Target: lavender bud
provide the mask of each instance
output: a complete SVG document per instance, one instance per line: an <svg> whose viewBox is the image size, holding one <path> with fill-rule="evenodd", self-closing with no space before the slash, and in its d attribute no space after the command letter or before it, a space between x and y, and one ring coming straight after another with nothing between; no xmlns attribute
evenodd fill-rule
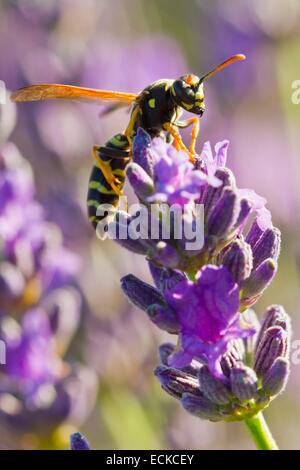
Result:
<svg viewBox="0 0 300 470"><path fill-rule="evenodd" d="M253 249L253 260L254 268L261 264L265 259L271 258L277 261L279 255L280 249L281 239L281 235L280 231L276 228L270 228L265 230L255 245Z"/></svg>
<svg viewBox="0 0 300 470"><path fill-rule="evenodd" d="M263 262L254 270L252 272L249 278L244 281L241 285L242 295L242 304L248 306L252 305L259 295L268 287L276 273L277 269L277 263L272 259L268 259Z"/></svg>
<svg viewBox="0 0 300 470"><path fill-rule="evenodd" d="M222 357L220 363L223 372L226 377L229 377L230 375L231 368L236 366L236 364L243 360L245 352L245 349L244 344L242 340L235 340L230 343L230 344L227 351Z"/></svg>
<svg viewBox="0 0 300 470"><path fill-rule="evenodd" d="M133 161L142 167L148 175L152 178L153 174L153 159L151 151L151 138L148 133L141 128L138 128L137 133L133 141Z"/></svg>
<svg viewBox="0 0 300 470"><path fill-rule="evenodd" d="M255 394L257 390L258 381L254 370L248 367L241 363L238 365L231 369L230 376L230 381L232 393L241 401L246 401L251 399Z"/></svg>
<svg viewBox="0 0 300 470"><path fill-rule="evenodd" d="M257 344L260 342L263 335L267 329L273 326L279 326L285 330L290 338L291 332L290 318L281 305L271 305L266 311L264 315L264 319L260 330L258 336L257 340Z"/></svg>
<svg viewBox="0 0 300 470"><path fill-rule="evenodd" d="M163 308L161 305L153 304L147 308L147 313L151 321L159 328L172 334L178 333L180 329L180 325L178 321L177 316L174 310L167 306Z"/></svg>
<svg viewBox="0 0 300 470"><path fill-rule="evenodd" d="M155 375L158 379L162 387L167 393L176 398L180 399L184 393L190 393L194 395L200 395L199 384L196 378L176 369L164 366L158 366L154 372Z"/></svg>
<svg viewBox="0 0 300 470"><path fill-rule="evenodd" d="M185 410L198 417L202 419L207 419L213 421L218 421L222 419L222 414L218 411L218 406L206 398L202 396L196 396L192 394L185 393L181 399L181 403Z"/></svg>
<svg viewBox="0 0 300 470"><path fill-rule="evenodd" d="M81 433L77 432L70 435L70 446L71 450L78 450L83 451L90 450L90 447L88 442L84 436Z"/></svg>
<svg viewBox="0 0 300 470"><path fill-rule="evenodd" d="M259 377L262 377L271 367L277 358L286 354L287 346L287 333L280 327L274 326L276 327L271 327L266 330L256 348L254 360L254 369Z"/></svg>
<svg viewBox="0 0 300 470"><path fill-rule="evenodd" d="M225 187L231 188L235 187L235 179L233 173L227 168L220 168L216 171L215 176L223 183L217 188L209 185L207 188L203 197L202 203L204 204L205 208L206 215L208 215L215 204L220 197Z"/></svg>
<svg viewBox="0 0 300 470"><path fill-rule="evenodd" d="M236 194L230 189L225 188L222 195L213 208L209 216L207 226L207 232L209 237L225 238L227 233L229 232L237 218L238 200Z"/></svg>
<svg viewBox="0 0 300 470"><path fill-rule="evenodd" d="M234 229L242 228L247 219L247 218L250 213L252 208L252 204L249 200L245 199L241 199L240 204L240 208L238 216L236 221L234 225Z"/></svg>
<svg viewBox="0 0 300 470"><path fill-rule="evenodd" d="M252 224L245 239L247 243L251 245L252 249L253 248L260 238L263 233L263 231L258 224L257 219L255 219Z"/></svg>
<svg viewBox="0 0 300 470"><path fill-rule="evenodd" d="M235 281L239 283L248 278L251 272L252 268L252 253L250 245L249 245L241 239L238 239L231 243L228 249L226 249L222 257L222 263L231 273Z"/></svg>
<svg viewBox="0 0 300 470"><path fill-rule="evenodd" d="M226 377L229 377L231 368L236 364L235 358L230 355L232 354L228 353L225 353L222 357L220 363L222 371Z"/></svg>
<svg viewBox="0 0 300 470"><path fill-rule="evenodd" d="M147 311L148 307L154 304L158 304L162 306L166 305L163 295L157 289L146 283L142 281L133 275L129 274L121 279L121 287L123 291L130 301L136 306L145 311Z"/></svg>
<svg viewBox="0 0 300 470"><path fill-rule="evenodd" d="M139 199L144 200L151 195L154 191L154 185L153 181L150 177L142 167L136 163L132 162L127 166L126 173L128 179L134 190L136 194Z"/></svg>
<svg viewBox="0 0 300 470"><path fill-rule="evenodd" d="M149 262L150 271L156 286L161 292L163 292L168 289L171 289L180 282L187 279L186 275L180 271L167 268L158 267L155 263Z"/></svg>
<svg viewBox="0 0 300 470"><path fill-rule="evenodd" d="M289 374L289 362L286 358L278 357L275 361L271 368L267 371L263 378L262 383L262 387L264 392L269 396L274 396L280 393L285 389L287 382Z"/></svg>
<svg viewBox="0 0 300 470"><path fill-rule="evenodd" d="M108 225L108 232L112 239L113 239L121 246L135 253L139 254L146 255L147 249L142 242L142 239L135 239L130 237L129 228L130 223L133 221L133 217L126 213L122 211L117 211L113 219Z"/></svg>
<svg viewBox="0 0 300 470"><path fill-rule="evenodd" d="M137 254L146 255L147 253L147 247L146 247L142 244L140 240L134 240L128 237L129 238L123 239L115 238L115 242L122 247ZM119 227L122 231L122 227L120 224Z"/></svg>
<svg viewBox="0 0 300 470"><path fill-rule="evenodd" d="M221 380L214 377L210 372L207 366L200 367L199 374L200 388L204 395L215 404L227 404L231 398L231 394L227 386Z"/></svg>

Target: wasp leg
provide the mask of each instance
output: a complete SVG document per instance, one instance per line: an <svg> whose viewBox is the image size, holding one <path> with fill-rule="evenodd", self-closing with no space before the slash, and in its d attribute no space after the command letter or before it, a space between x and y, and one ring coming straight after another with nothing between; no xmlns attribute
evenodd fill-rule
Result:
<svg viewBox="0 0 300 470"><path fill-rule="evenodd" d="M195 146L199 132L200 122L199 123L199 118L195 117L191 117L183 121L179 121L175 123L176 125L177 126L181 128L185 128L191 125L193 125L192 131L191 134L191 142L189 147L189 151L193 154L196 154Z"/></svg>
<svg viewBox="0 0 300 470"><path fill-rule="evenodd" d="M99 155L98 151L99 147L96 145L92 148L92 152L93 156L105 179L118 196L122 196L122 192L118 186L118 185L122 184L120 180L119 180L114 176L112 171L107 164L103 161Z"/></svg>
<svg viewBox="0 0 300 470"><path fill-rule="evenodd" d="M188 150L184 144L181 137L180 133L178 131L175 126L170 123L165 123L163 127L173 138L173 142L176 149L177 150L184 150L188 152Z"/></svg>
<svg viewBox="0 0 300 470"><path fill-rule="evenodd" d="M174 145L177 150L181 150L185 151L188 155L191 162L195 164L195 157L192 152L187 149L182 140L182 138L176 127L178 125L173 125L170 123L165 123L164 125L164 129L171 134L174 140Z"/></svg>
<svg viewBox="0 0 300 470"><path fill-rule="evenodd" d="M133 111L128 125L124 133L127 138L130 145L132 144L132 134L136 119L141 110L140 106L136 106L136 107Z"/></svg>

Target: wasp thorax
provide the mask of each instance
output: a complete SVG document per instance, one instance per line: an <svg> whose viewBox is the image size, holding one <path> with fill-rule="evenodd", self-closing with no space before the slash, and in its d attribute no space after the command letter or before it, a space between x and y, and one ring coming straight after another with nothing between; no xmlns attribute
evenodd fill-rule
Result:
<svg viewBox="0 0 300 470"><path fill-rule="evenodd" d="M173 100L177 105L190 112L196 114L202 115L204 111L205 107L204 102L204 97L203 84L197 76L191 74L180 77L179 79L175 80L171 88L171 92Z"/></svg>

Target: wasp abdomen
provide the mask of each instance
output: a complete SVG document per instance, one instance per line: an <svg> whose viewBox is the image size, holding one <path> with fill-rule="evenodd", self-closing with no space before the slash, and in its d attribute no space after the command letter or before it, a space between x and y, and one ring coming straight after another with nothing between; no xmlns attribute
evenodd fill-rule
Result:
<svg viewBox="0 0 300 470"><path fill-rule="evenodd" d="M126 174L125 169L129 160L130 144L127 138L124 134L117 134L106 142L105 146L94 147L95 157L96 161L92 170L89 182L89 187L87 199L88 213L88 217L95 229L99 222L108 217L110 213L103 205L109 205L114 208L118 205L119 195L111 185L112 180L121 193L124 186Z"/></svg>

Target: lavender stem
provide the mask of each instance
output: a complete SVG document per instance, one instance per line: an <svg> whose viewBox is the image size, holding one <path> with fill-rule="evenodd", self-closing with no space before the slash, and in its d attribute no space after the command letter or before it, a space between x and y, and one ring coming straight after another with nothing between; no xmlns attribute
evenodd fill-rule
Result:
<svg viewBox="0 0 300 470"><path fill-rule="evenodd" d="M245 420L245 423L247 426L256 445L259 450L278 450L278 447L271 433L262 413L261 412L256 415L252 417Z"/></svg>

